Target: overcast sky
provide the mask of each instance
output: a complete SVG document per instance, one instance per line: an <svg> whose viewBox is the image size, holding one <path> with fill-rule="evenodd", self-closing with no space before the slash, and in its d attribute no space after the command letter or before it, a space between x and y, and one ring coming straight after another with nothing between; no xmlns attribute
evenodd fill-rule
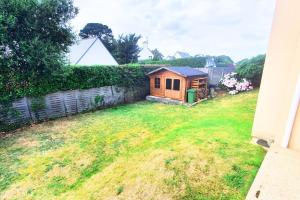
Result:
<svg viewBox="0 0 300 200"><path fill-rule="evenodd" d="M115 37L123 33L136 33L148 38L150 49L158 48L165 56L174 54L176 50L185 51L192 55L199 54L219 55L223 54L231 56L235 61L266 52L275 6L275 0L109 0L74 0L74 4L79 8L79 14L72 22L75 31L79 31L86 23L93 22L98 22L108 25L112 30Z"/></svg>

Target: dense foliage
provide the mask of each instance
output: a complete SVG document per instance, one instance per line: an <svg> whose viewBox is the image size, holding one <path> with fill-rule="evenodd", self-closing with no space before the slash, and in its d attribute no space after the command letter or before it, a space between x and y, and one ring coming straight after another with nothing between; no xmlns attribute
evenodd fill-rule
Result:
<svg viewBox="0 0 300 200"><path fill-rule="evenodd" d="M115 58L119 64L124 64L133 63L137 62L138 58L138 55L140 51L140 49L137 43L141 37L140 35L137 35L133 33L133 34L124 35L120 35L118 39L117 39L115 43L116 48L114 53L113 54Z"/></svg>
<svg viewBox="0 0 300 200"><path fill-rule="evenodd" d="M215 56L213 57L217 67L224 67L233 66L233 62L234 63L232 59L228 56L224 55L219 55L221 56Z"/></svg>
<svg viewBox="0 0 300 200"><path fill-rule="evenodd" d="M89 23L85 25L85 27L81 30L80 31L79 36L84 39L86 38L93 37L98 37L103 43L110 53L113 53L115 49L115 40L111 29L106 25L99 23Z"/></svg>
<svg viewBox="0 0 300 200"><path fill-rule="evenodd" d="M28 85L21 87L14 87L7 91L2 92L2 94L0 98L0 102L8 99L11 100L22 97L27 96L38 96L47 94L52 92L68 90L79 89L83 89L106 86L115 85L129 87L134 86L138 86L144 84L147 78L144 74L154 68L135 67L125 66L87 66L73 67L69 66L64 68L63 68L61 73L53 75L47 79L39 81L39 85Z"/></svg>
<svg viewBox="0 0 300 200"><path fill-rule="evenodd" d="M153 60L149 60L141 61L138 63L145 64L162 64L174 66L182 66L199 67L204 67L206 62L206 58L204 57L195 57L191 58L186 58L170 60L159 60L157 61Z"/></svg>
<svg viewBox="0 0 300 200"><path fill-rule="evenodd" d="M0 90L0 102L9 101L12 97L21 96L28 92L33 88L37 88L41 91L49 90L49 88L42 88L41 85L51 83L53 77L59 74L64 63L64 55L68 50L68 46L72 44L74 37L68 22L77 14L77 8L74 7L72 0L1 0L0 3Z"/></svg>
<svg viewBox="0 0 300 200"><path fill-rule="evenodd" d="M174 66L188 66L198 68L204 67L206 63L206 59L209 57L213 57L216 63L216 66L219 67L224 67L233 66L233 62L229 56L195 56L197 57L184 58L180 59L168 60L157 60L159 61L152 60L142 61L139 63L144 64L164 64Z"/></svg>
<svg viewBox="0 0 300 200"><path fill-rule="evenodd" d="M237 63L237 70L236 70L239 76L247 79L251 81L251 83L255 86L259 86L261 81L262 74L265 60L265 55L259 55L257 56L249 59L245 59Z"/></svg>

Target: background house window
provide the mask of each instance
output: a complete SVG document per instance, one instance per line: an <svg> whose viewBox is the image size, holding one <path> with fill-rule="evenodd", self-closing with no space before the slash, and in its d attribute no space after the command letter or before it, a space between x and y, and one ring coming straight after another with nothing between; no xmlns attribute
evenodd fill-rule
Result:
<svg viewBox="0 0 300 200"><path fill-rule="evenodd" d="M160 78L155 78L155 88L160 88Z"/></svg>
<svg viewBox="0 0 300 200"><path fill-rule="evenodd" d="M180 80L178 79L174 79L173 86L173 90L175 90L179 91L180 89Z"/></svg>
<svg viewBox="0 0 300 200"><path fill-rule="evenodd" d="M166 89L167 89L171 90L172 86L172 79L166 79Z"/></svg>

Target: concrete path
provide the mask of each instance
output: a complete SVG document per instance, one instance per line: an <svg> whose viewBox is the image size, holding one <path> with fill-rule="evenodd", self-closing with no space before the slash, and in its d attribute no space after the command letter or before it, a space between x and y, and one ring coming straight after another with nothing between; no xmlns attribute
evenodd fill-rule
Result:
<svg viewBox="0 0 300 200"><path fill-rule="evenodd" d="M266 155L266 156L251 187L246 198L248 200L300 200L300 153L292 150L279 147L272 146Z"/></svg>

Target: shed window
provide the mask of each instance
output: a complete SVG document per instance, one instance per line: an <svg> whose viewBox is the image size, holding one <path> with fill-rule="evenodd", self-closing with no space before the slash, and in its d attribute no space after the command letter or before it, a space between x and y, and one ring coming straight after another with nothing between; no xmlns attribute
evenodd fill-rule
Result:
<svg viewBox="0 0 300 200"><path fill-rule="evenodd" d="M180 89L180 80L178 79L174 79L173 86L173 90L175 90L179 91Z"/></svg>
<svg viewBox="0 0 300 200"><path fill-rule="evenodd" d="M166 89L167 89L171 90L172 88L172 79L166 79Z"/></svg>
<svg viewBox="0 0 300 200"><path fill-rule="evenodd" d="M155 88L160 88L160 78L155 78Z"/></svg>

